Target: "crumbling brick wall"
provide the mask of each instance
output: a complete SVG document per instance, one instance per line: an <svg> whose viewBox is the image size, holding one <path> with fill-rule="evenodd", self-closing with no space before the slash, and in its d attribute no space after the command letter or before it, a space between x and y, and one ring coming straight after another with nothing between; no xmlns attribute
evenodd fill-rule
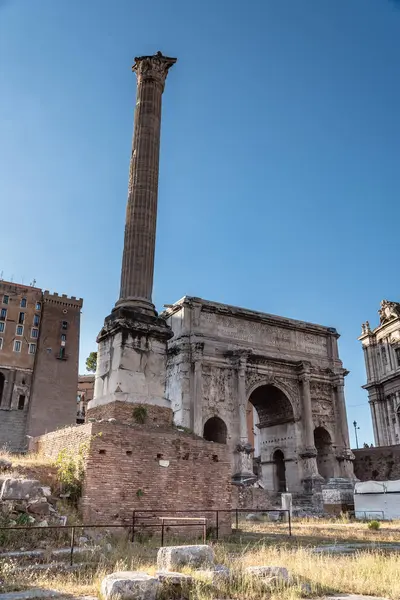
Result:
<svg viewBox="0 0 400 600"><path fill-rule="evenodd" d="M90 442L91 438L92 423L88 423L82 425L72 426L34 438L30 441L29 450L32 452L36 452L50 458L56 458L61 450L66 449L77 452L81 443Z"/></svg>
<svg viewBox="0 0 400 600"><path fill-rule="evenodd" d="M88 458L82 508L86 521L103 522L131 522L133 510L150 510L231 509L231 459L229 451L225 445L208 442L198 437L167 428L156 430L140 426L130 426L107 422L93 424L91 450ZM230 528L230 514L227 514L219 520L224 529Z"/></svg>
<svg viewBox="0 0 400 600"><path fill-rule="evenodd" d="M50 433L33 440L32 449L54 458L62 448L77 449L82 442L89 442L84 488L81 504L84 522L90 523L122 523L131 524L133 510L166 510L176 514L180 510L197 510L209 520L209 525L214 525L215 515L204 511L227 510L219 516L220 534L230 533L231 523L231 454L226 445L209 442L192 434L181 432L172 427L156 428L143 425L132 425L104 421L89 423Z"/></svg>
<svg viewBox="0 0 400 600"><path fill-rule="evenodd" d="M137 417L135 417L135 411L140 410L142 405L128 403L124 402L116 401L88 409L87 414L88 419L104 420L115 419L119 422L128 425L137 423ZM169 408L148 404L143 405L145 409L145 425L149 427L172 426L173 420L173 411Z"/></svg>
<svg viewBox="0 0 400 600"><path fill-rule="evenodd" d="M353 450L355 456L354 467L355 476L361 481L375 480L379 481L390 480L396 480L400 479L400 444L395 446L377 447Z"/></svg>

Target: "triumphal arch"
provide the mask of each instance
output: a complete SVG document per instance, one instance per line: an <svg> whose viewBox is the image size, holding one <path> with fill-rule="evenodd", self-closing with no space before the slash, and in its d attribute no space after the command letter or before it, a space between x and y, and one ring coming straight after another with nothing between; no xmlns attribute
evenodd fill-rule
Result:
<svg viewBox="0 0 400 600"><path fill-rule="evenodd" d="M168 341L166 396L171 403L175 422L210 441L227 444L232 452L232 474L234 482L248 484L258 480L264 489L273 492L310 492L320 483L332 478L353 478L352 455L350 448L344 396L344 378L347 373L338 356L338 334L335 329L191 297L185 297L171 306L161 315L171 327L175 337Z"/></svg>

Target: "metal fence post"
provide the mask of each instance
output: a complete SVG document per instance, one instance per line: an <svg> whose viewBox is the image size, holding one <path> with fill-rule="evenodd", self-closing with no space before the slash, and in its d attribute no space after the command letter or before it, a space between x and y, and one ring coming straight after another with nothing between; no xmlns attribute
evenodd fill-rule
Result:
<svg viewBox="0 0 400 600"><path fill-rule="evenodd" d="M135 534L135 510L133 510L132 517L132 535L131 539L132 543L134 542Z"/></svg>
<svg viewBox="0 0 400 600"><path fill-rule="evenodd" d="M70 562L71 567L73 564L73 556L75 537L75 527L72 527L71 534L71 545Z"/></svg>
<svg viewBox="0 0 400 600"><path fill-rule="evenodd" d="M291 518L290 509L288 512L288 522L289 532L289 536L292 536L292 529L291 522Z"/></svg>
<svg viewBox="0 0 400 600"><path fill-rule="evenodd" d="M161 518L162 523L161 536L161 547L165 546L164 545L164 518Z"/></svg>
<svg viewBox="0 0 400 600"><path fill-rule="evenodd" d="M238 530L239 526L239 518L238 509L237 507L235 511L236 517L236 530Z"/></svg>
<svg viewBox="0 0 400 600"><path fill-rule="evenodd" d="M205 546L206 542L206 519L204 519L203 522L203 543Z"/></svg>
<svg viewBox="0 0 400 600"><path fill-rule="evenodd" d="M216 510L216 536L217 542L219 539L219 512L220 511Z"/></svg>

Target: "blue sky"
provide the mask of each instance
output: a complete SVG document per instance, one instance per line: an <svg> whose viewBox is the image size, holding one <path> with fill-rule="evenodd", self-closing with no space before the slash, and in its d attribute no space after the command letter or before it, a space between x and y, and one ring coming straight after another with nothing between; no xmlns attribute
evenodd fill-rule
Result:
<svg viewBox="0 0 400 600"><path fill-rule="evenodd" d="M380 299L398 300L400 117L400 3L393 0L207 0L192 2L185 0L67 0L0 0L0 194L3 224L0 235L0 268L4 278L29 283L34 277L40 287L85 298L82 318L81 371L104 319L116 301L118 293L136 80L130 69L134 56L160 51L179 58L169 76L164 97L154 301L159 309L187 294L336 327L341 334L340 351L345 366L351 371L345 383L349 422L359 421L361 441L373 441L366 391L359 389L365 380L362 348L356 338L365 319L376 325Z"/></svg>

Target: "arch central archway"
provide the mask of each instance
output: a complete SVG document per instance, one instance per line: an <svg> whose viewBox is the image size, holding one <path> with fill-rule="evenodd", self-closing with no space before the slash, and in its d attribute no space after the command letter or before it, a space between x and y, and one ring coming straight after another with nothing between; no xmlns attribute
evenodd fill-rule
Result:
<svg viewBox="0 0 400 600"><path fill-rule="evenodd" d="M212 441L217 443L226 444L227 442L227 427L225 423L220 417L214 416L206 421L204 425L203 438L208 441Z"/></svg>
<svg viewBox="0 0 400 600"><path fill-rule="evenodd" d="M273 384L264 384L256 388L249 397L247 414L248 422L248 439L255 449L254 457L255 467L262 466L256 474L260 477L261 470L261 480L266 490L278 492L287 492L287 478L285 456L292 453L295 443L294 414L290 400L282 390ZM278 444L279 449L275 449Z"/></svg>
<svg viewBox="0 0 400 600"><path fill-rule="evenodd" d="M314 431L314 441L317 452L317 465L319 474L326 479L334 477L334 456L331 437L328 431L322 427L317 427Z"/></svg>

